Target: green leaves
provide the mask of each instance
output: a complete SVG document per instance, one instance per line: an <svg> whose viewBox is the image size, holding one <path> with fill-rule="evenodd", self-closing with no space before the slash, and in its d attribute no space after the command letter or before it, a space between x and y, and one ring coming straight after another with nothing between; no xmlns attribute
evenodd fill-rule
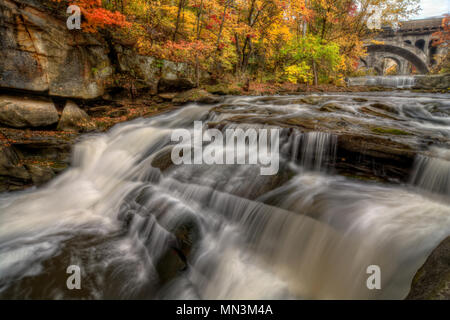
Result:
<svg viewBox="0 0 450 320"><path fill-rule="evenodd" d="M318 37L311 35L292 41L282 49L282 53L286 62L285 73L287 77L288 81L296 83L300 81L307 83L311 82L313 66L314 61L318 67L318 72L329 74L337 71L340 64L341 58L339 45L335 43L322 40Z"/></svg>

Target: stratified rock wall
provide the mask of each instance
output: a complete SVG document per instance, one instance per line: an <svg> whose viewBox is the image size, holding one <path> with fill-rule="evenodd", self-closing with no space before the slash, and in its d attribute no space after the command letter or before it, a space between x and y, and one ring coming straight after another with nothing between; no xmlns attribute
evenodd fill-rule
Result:
<svg viewBox="0 0 450 320"><path fill-rule="evenodd" d="M195 68L184 63L177 63L137 54L133 49L116 44L109 43L99 34L90 34L77 30L69 30L64 19L66 7L61 4L58 9L46 7L55 3L48 1L39 2L28 0L2 0L0 6L0 88L16 89L62 97L84 99L94 99L102 96L109 87L114 86L114 73L125 73L134 78L139 86L149 88L147 94L156 94L159 80L168 81L172 83L196 83L196 77ZM202 71L200 75L201 80L207 78L208 74ZM178 88L170 88L176 92Z"/></svg>
<svg viewBox="0 0 450 320"><path fill-rule="evenodd" d="M112 74L113 69L107 55L108 51L105 41L99 37L85 34L79 31L69 31L64 20L55 17L41 5L28 1L21 1L3 0L0 4L0 87L47 93L52 96L71 97L85 99L89 99L101 96L104 92L105 84Z"/></svg>

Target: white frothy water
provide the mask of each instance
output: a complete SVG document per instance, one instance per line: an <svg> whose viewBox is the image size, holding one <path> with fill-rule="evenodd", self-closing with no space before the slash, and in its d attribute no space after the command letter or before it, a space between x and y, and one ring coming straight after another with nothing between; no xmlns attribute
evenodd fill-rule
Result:
<svg viewBox="0 0 450 320"><path fill-rule="evenodd" d="M258 165L182 165L160 170L170 159L170 133L177 128L191 128L194 120L218 121L215 117L207 116L209 108L192 105L173 113L146 120L142 119L119 125L106 134L90 136L75 147L72 167L45 187L35 190L3 195L0 199L0 298L70 298L72 293L65 288L66 278L65 269L71 264L78 264L83 271L82 290L76 298L261 299L352 299L399 299L406 296L413 275L439 241L450 233L450 206L404 187L369 184L327 174L324 163L333 163L336 152L336 136L324 133L287 133L280 149L280 173L276 176L260 176ZM367 267L375 264L382 268L382 290L370 290L366 287ZM180 261L187 257L187 267Z"/></svg>
<svg viewBox="0 0 450 320"><path fill-rule="evenodd" d="M301 164L304 168L319 171L320 172L326 161L329 165L333 165L336 156L337 146L337 137L329 133L321 132L312 132L302 133L295 131L290 136L287 146L291 148L291 152L292 160L296 162L299 158Z"/></svg>
<svg viewBox="0 0 450 320"><path fill-rule="evenodd" d="M348 78L348 82L350 86L377 86L395 88L412 88L415 84L415 80L414 76L368 76L364 77Z"/></svg>
<svg viewBox="0 0 450 320"><path fill-rule="evenodd" d="M432 192L450 196L450 152L449 150L433 148L430 156L418 156L416 160L411 179L411 183L419 187Z"/></svg>

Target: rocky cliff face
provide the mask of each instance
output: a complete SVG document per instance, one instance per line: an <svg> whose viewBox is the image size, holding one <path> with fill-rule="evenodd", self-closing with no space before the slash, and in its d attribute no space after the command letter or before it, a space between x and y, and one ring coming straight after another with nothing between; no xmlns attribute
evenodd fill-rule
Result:
<svg viewBox="0 0 450 320"><path fill-rule="evenodd" d="M195 74L194 68L186 64L161 60L136 54L133 50L107 41L99 35L87 34L77 30L68 30L63 14L67 8L62 5L58 8L49 8L53 3L46 1L39 2L32 0L3 0L0 5L0 88L17 89L47 94L51 96L84 99L92 99L100 97L110 88L114 85L114 73L126 73L136 80L137 86L149 89L148 93L156 94L159 80L170 81L176 86L180 81L189 83L188 87L192 87L194 82ZM202 72L201 77L206 78L209 74Z"/></svg>
<svg viewBox="0 0 450 320"><path fill-rule="evenodd" d="M164 92L174 92L193 88L196 81L196 74L193 67L183 63L177 63L139 55L134 50L100 34L88 34L78 30L69 30L66 25L66 4L47 0L1 0L0 5L0 166L0 192L18 190L28 186L43 184L69 165L71 147L79 133L99 129L89 115L102 119L107 118L114 122L117 117L123 121L138 115L145 115L160 110L153 105L165 101L156 94ZM131 108L126 100L130 95L133 100L139 93L147 101L141 106ZM204 81L209 75L202 71L199 78ZM94 102L104 100L107 105L99 106ZM89 108L90 104L92 108L87 114L83 108ZM112 93L120 92L119 99ZM111 95L117 98L112 102Z"/></svg>
<svg viewBox="0 0 450 320"><path fill-rule="evenodd" d="M100 96L104 93L105 85L112 74L113 69L107 55L107 47L105 41L99 37L83 34L78 31L69 31L64 20L56 18L47 11L43 4L32 1L21 1L5 0L0 3L0 65L0 87L26 90L45 93L54 96L88 99Z"/></svg>

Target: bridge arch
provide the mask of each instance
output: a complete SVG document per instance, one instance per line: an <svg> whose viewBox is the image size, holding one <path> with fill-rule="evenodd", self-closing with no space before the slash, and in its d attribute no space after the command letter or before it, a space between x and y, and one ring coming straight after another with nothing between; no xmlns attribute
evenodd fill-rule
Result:
<svg viewBox="0 0 450 320"><path fill-rule="evenodd" d="M404 64L405 64L399 56L391 54L387 54L382 57L384 59L382 60L389 59L390 59L394 61L397 65L397 71L399 75L403 74Z"/></svg>
<svg viewBox="0 0 450 320"><path fill-rule="evenodd" d="M429 69L427 65L427 58L424 52L421 51L416 47L404 44L405 45L398 45L384 42L386 43L380 44L375 44L371 43L366 46L367 50L369 54L374 53L386 53L402 57L411 63L420 73L425 74L429 72Z"/></svg>
<svg viewBox="0 0 450 320"><path fill-rule="evenodd" d="M425 41L424 39L420 39L415 42L415 46L422 51L425 51Z"/></svg>

